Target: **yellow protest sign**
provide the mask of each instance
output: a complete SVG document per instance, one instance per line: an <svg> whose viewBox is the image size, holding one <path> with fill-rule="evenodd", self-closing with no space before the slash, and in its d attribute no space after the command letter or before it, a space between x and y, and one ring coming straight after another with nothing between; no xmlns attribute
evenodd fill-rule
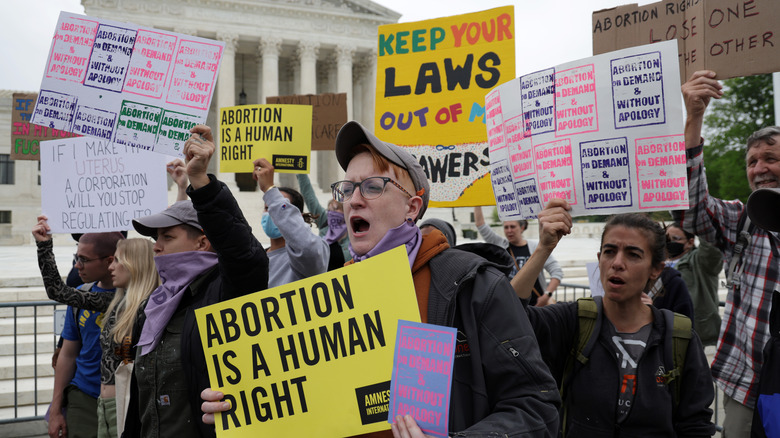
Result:
<svg viewBox="0 0 780 438"><path fill-rule="evenodd" d="M484 97L494 87L515 78L515 51L513 6L508 6L475 13L416 22L379 26L375 135L381 139L404 146L419 160L431 183L431 207L489 205L495 203L489 176L489 159L485 120Z"/></svg>
<svg viewBox="0 0 780 438"><path fill-rule="evenodd" d="M421 321L406 249L402 246L356 264L303 280L196 310L196 315L212 387L224 392L233 409L216 417L216 428L218 437L294 436L341 437L388 429L388 400L398 319Z"/></svg>
<svg viewBox="0 0 780 438"><path fill-rule="evenodd" d="M307 105L244 105L231 107L221 108L220 121L220 172L253 172L253 160L260 158L267 158L279 173L309 173L312 121L312 107Z"/></svg>

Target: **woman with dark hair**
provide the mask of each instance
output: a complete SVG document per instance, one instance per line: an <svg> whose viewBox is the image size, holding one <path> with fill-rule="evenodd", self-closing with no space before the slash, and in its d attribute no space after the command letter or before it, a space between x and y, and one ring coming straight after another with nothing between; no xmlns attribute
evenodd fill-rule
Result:
<svg viewBox="0 0 780 438"><path fill-rule="evenodd" d="M713 345L717 342L721 321L719 310L718 285L718 276L723 267L722 254L720 250L704 240L700 240L700 245L696 247L693 233L686 232L678 222L666 226L667 249L668 255L666 265L679 271L687 287L692 301L695 318L695 328L704 345Z"/></svg>
<svg viewBox="0 0 780 438"><path fill-rule="evenodd" d="M262 220L263 230L270 239L270 246L267 250L269 261L269 288L285 284L326 272L328 268L330 253L329 245L320 237L312 232L310 228L314 220L311 214L303 212L304 201L302 195L296 190L286 187L277 187L273 184L274 168L268 160L262 158L254 161L253 178L258 182L260 189L264 192L265 210Z"/></svg>
<svg viewBox="0 0 780 438"><path fill-rule="evenodd" d="M643 303L642 295L659 276L664 266L666 241L664 229L644 215L633 213L613 216L605 226L598 255L601 281L605 296L537 308L529 305L526 309L545 360L557 381L562 393L561 429L563 437L596 436L640 436L644 437L711 436L715 431L711 420L714 391L706 358L696 333L677 319L685 318ZM538 248L520 272L525 280L518 292L529 295L533 280L562 236L570 232L571 219L566 201L555 199L539 215L541 237ZM689 340L678 349L683 363L670 359L680 336ZM591 311L588 320L582 310Z"/></svg>

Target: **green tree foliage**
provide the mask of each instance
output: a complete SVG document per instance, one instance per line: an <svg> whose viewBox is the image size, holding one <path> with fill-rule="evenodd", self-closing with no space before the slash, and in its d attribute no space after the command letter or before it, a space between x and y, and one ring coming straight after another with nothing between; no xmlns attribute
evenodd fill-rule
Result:
<svg viewBox="0 0 780 438"><path fill-rule="evenodd" d="M775 125L772 74L751 76L723 80L724 94L721 99L711 101L704 123L705 140L704 157L710 194L722 199L739 199L746 202L751 192L747 180L745 168L745 141L753 132L763 127Z"/></svg>

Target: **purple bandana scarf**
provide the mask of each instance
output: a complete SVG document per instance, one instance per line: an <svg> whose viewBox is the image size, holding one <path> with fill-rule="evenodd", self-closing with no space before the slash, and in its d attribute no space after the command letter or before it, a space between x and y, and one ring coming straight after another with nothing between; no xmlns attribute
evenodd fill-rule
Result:
<svg viewBox="0 0 780 438"><path fill-rule="evenodd" d="M338 211L327 211L328 229L324 239L329 245L343 238L347 231L347 227L345 221L344 214Z"/></svg>
<svg viewBox="0 0 780 438"><path fill-rule="evenodd" d="M161 285L153 291L145 309L146 318L138 344L141 349L141 355L146 355L155 349L159 342L163 332L182 299L184 290L200 275L217 264L218 259L216 253L205 251L190 251L179 253L155 256L154 260L161 279Z"/></svg>
<svg viewBox="0 0 780 438"><path fill-rule="evenodd" d="M349 249L354 261L358 262L379 254L403 244L405 244L410 263L410 268L412 267L422 242L422 235L420 230L412 220L408 219L399 226L388 231L382 239L369 251L364 255L360 256L354 253L351 243Z"/></svg>

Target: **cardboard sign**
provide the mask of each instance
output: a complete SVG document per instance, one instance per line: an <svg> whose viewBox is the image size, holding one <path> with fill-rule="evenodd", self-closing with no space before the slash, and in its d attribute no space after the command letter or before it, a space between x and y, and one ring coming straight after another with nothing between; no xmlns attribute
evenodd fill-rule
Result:
<svg viewBox="0 0 780 438"><path fill-rule="evenodd" d="M447 327L408 321L399 321L395 350L390 396L390 411L388 415L388 422L393 423L396 416L411 415L425 434L444 437L448 437L449 407L457 329L452 327Z"/></svg>
<svg viewBox="0 0 780 438"><path fill-rule="evenodd" d="M431 184L430 207L474 206L491 204L492 195L488 176L489 163L484 124L485 120L484 95L496 86L515 77L515 51L513 7L509 6L476 13L416 22L379 26L376 110L374 134L382 140L404 146L419 160Z"/></svg>
<svg viewBox="0 0 780 438"><path fill-rule="evenodd" d="M697 70L707 69L715 71L720 79L780 71L780 35L777 31L777 23L780 18L780 11L775 0L691 0L675 2L662 1L639 7L635 3L594 12L592 17L593 33L593 54L600 54L620 49L669 40L677 40L679 49L679 67L681 74L681 82L685 82Z"/></svg>
<svg viewBox="0 0 780 438"><path fill-rule="evenodd" d="M223 392L233 409L216 416L216 429L218 437L296 436L341 437L389 429L387 419L394 337L399 319L419 321L419 311L405 247L401 246L353 265L278 287L195 310L212 388Z"/></svg>
<svg viewBox="0 0 780 438"><path fill-rule="evenodd" d="M205 122L211 102L225 43L120 22L61 12L32 118L32 123L182 158L183 144L189 136L189 129L199 123Z"/></svg>
<svg viewBox="0 0 780 438"><path fill-rule="evenodd" d="M69 132L31 124L30 122L34 105L37 99L37 94L33 93L13 93L12 110L11 152L10 157L13 160L31 160L38 161L40 156L40 142L48 140L73 137L78 135Z"/></svg>
<svg viewBox="0 0 780 438"><path fill-rule="evenodd" d="M265 158L274 166L276 173L309 173L311 143L312 115L312 107L307 105L245 105L232 107L221 108L220 137L220 172L252 172L254 159Z"/></svg>
<svg viewBox="0 0 780 438"><path fill-rule="evenodd" d="M685 147L676 42L667 42L627 49L567 63L541 71L530 73L501 86L486 96L487 124L493 185L499 216L504 220L532 218L553 198L566 199L572 208L572 216L660 210L688 209Z"/></svg>
<svg viewBox="0 0 780 438"><path fill-rule="evenodd" d="M79 137L60 140L52 140L41 143L41 185L42 211L48 218L48 223L53 233L81 233L132 230L132 219L151 215L167 208L167 181L165 168L167 157L137 148L91 137Z"/></svg>
<svg viewBox="0 0 780 438"><path fill-rule="evenodd" d="M285 104L310 105L313 109L311 146L312 150L335 150L335 142L338 132L347 121L347 97L346 93L333 94L329 93L314 95L297 95L270 97L266 98L266 104Z"/></svg>

